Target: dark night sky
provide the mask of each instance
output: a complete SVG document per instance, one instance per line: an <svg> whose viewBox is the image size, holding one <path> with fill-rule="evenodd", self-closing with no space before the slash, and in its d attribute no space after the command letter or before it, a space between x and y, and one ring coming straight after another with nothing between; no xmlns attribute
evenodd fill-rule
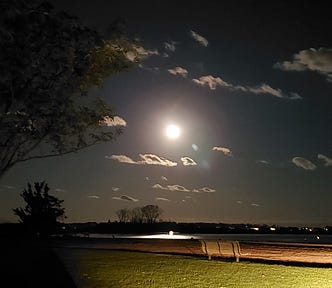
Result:
<svg viewBox="0 0 332 288"><path fill-rule="evenodd" d="M289 225L332 225L332 25L328 1L101 1L53 1L55 7L78 17L82 23L103 33L111 22L120 17L126 20L126 34L140 39L147 54L142 67L107 79L102 88L91 92L105 97L127 124L124 134L115 142L99 145L74 154L51 159L35 160L17 165L5 175L0 184L0 221L17 221L11 209L23 204L19 196L27 182L46 180L55 195L64 200L68 222L116 220L115 210L157 203L163 210L163 220L247 223L259 223ZM182 131L179 139L168 139L165 134L166 126L171 123L178 125Z"/></svg>

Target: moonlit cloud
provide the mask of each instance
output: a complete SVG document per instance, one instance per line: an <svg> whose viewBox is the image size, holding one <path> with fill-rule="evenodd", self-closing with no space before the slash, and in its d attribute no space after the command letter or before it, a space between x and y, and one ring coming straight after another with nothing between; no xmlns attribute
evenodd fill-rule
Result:
<svg viewBox="0 0 332 288"><path fill-rule="evenodd" d="M332 166L332 159L322 154L318 154L317 157L319 159L325 161L325 162L324 166L329 167L327 166Z"/></svg>
<svg viewBox="0 0 332 288"><path fill-rule="evenodd" d="M151 154L139 154L139 155L143 160L138 162L138 164L157 165L172 167L177 166L177 163L157 155Z"/></svg>
<svg viewBox="0 0 332 288"><path fill-rule="evenodd" d="M212 193L216 192L216 190L208 187L202 187L204 188L193 189L192 192L199 193Z"/></svg>
<svg viewBox="0 0 332 288"><path fill-rule="evenodd" d="M299 95L299 94L291 92L289 95L284 94L281 89L276 89L271 87L270 85L264 83L255 87L251 87L237 86L234 87L235 90L238 89L245 92L248 92L256 94L268 94L276 97L281 98L292 100L299 100L303 98Z"/></svg>
<svg viewBox="0 0 332 288"><path fill-rule="evenodd" d="M256 87L251 87L247 88L248 91L253 93L256 94L270 94L277 97L282 98L283 96L281 89L275 89L270 86L270 85L264 83Z"/></svg>
<svg viewBox="0 0 332 288"><path fill-rule="evenodd" d="M181 160L184 166L194 166L198 164L191 158L189 157L181 157Z"/></svg>
<svg viewBox="0 0 332 288"><path fill-rule="evenodd" d="M92 199L100 199L100 196L94 195L88 195L87 198Z"/></svg>
<svg viewBox="0 0 332 288"><path fill-rule="evenodd" d="M10 185L0 184L0 188L9 189L10 190L15 189L15 187Z"/></svg>
<svg viewBox="0 0 332 288"><path fill-rule="evenodd" d="M219 77L215 77L211 75L207 75L191 80L198 85L202 86L206 86L215 91L218 86L226 88L232 91L240 91L248 93L259 94L266 94L274 96L280 98L291 100L299 100L303 98L298 94L293 92L286 94L280 89L276 89L265 83L252 87L248 86L234 85L229 83L225 81Z"/></svg>
<svg viewBox="0 0 332 288"><path fill-rule="evenodd" d="M216 192L216 190L208 187L197 188L190 190L185 187L181 185L176 184L174 185L169 185L165 186L158 184L156 184L151 187L154 189L166 190L171 191L187 192L202 193L212 193Z"/></svg>
<svg viewBox="0 0 332 288"><path fill-rule="evenodd" d="M158 49L157 51L156 49L152 50L146 49L142 47L136 47L136 50L139 55L143 57L147 57L153 55L159 55Z"/></svg>
<svg viewBox="0 0 332 288"><path fill-rule="evenodd" d="M159 184L155 184L151 187L154 189L157 189L168 190L167 187L165 187Z"/></svg>
<svg viewBox="0 0 332 288"><path fill-rule="evenodd" d="M161 178L163 181L167 181L168 180L167 177L163 176L161 176Z"/></svg>
<svg viewBox="0 0 332 288"><path fill-rule="evenodd" d="M274 68L280 69L286 71L314 71L319 73L325 75L328 81L332 83L332 48L326 48L322 47L318 49L312 48L306 50L302 50L293 56L293 59L290 61L285 61L281 63L279 62L274 65Z"/></svg>
<svg viewBox="0 0 332 288"><path fill-rule="evenodd" d="M192 81L197 84L201 86L208 86L211 90L215 90L217 87L218 86L224 87L228 87L232 86L220 78L219 77L215 77L211 75L206 75L208 76L201 76L201 77L197 79L193 79Z"/></svg>
<svg viewBox="0 0 332 288"><path fill-rule="evenodd" d="M172 201L166 198L158 197L154 199L157 201L162 201L168 202Z"/></svg>
<svg viewBox="0 0 332 288"><path fill-rule="evenodd" d="M231 157L233 156L232 152L229 148L217 146L216 146L211 149L215 151L219 151L221 152L225 155Z"/></svg>
<svg viewBox="0 0 332 288"><path fill-rule="evenodd" d="M250 205L255 207L259 207L261 205L256 203L251 203Z"/></svg>
<svg viewBox="0 0 332 288"><path fill-rule="evenodd" d="M302 157L294 157L292 160L293 163L298 167L302 168L306 170L315 170L317 166L310 161Z"/></svg>
<svg viewBox="0 0 332 288"><path fill-rule="evenodd" d="M150 56L155 55L159 55L159 51L155 49L153 50L145 49L145 48L141 46L137 46L133 48L136 50L134 51L130 51L125 54L125 57L130 61L135 62L141 58L147 58Z"/></svg>
<svg viewBox="0 0 332 288"><path fill-rule="evenodd" d="M181 67L176 67L172 69L168 69L168 72L173 75L179 75L185 78L187 77L188 73L189 72L185 69Z"/></svg>
<svg viewBox="0 0 332 288"><path fill-rule="evenodd" d="M130 164L145 165L159 165L163 166L172 167L177 166L177 162L174 162L163 157L153 154L139 154L139 157L143 160L136 161L125 155L119 155L105 156L105 158L118 161L118 162Z"/></svg>
<svg viewBox="0 0 332 288"><path fill-rule="evenodd" d="M171 185L163 186L159 184L156 184L152 186L153 189L157 189L173 191L188 192L189 192L191 191L186 188L184 186L175 184L176 185Z"/></svg>
<svg viewBox="0 0 332 288"><path fill-rule="evenodd" d="M118 187L112 187L112 190L116 192L120 190L120 188Z"/></svg>
<svg viewBox="0 0 332 288"><path fill-rule="evenodd" d="M268 165L271 163L265 160L257 160L256 163L265 164L263 165Z"/></svg>
<svg viewBox="0 0 332 288"><path fill-rule="evenodd" d="M60 188L56 188L55 191L58 192L62 192L60 193L68 192L64 189Z"/></svg>
<svg viewBox="0 0 332 288"><path fill-rule="evenodd" d="M115 196L111 198L115 200L125 201L134 202L138 202L139 200L127 195L123 195L119 197Z"/></svg>
<svg viewBox="0 0 332 288"><path fill-rule="evenodd" d="M117 126L125 126L127 125L126 121L122 118L118 116L112 117L114 118L107 116L103 118L102 124L110 127Z"/></svg>
<svg viewBox="0 0 332 288"><path fill-rule="evenodd" d="M174 52L176 49L176 45L177 43L173 41L169 42L165 42L164 45L165 50L172 52Z"/></svg>
<svg viewBox="0 0 332 288"><path fill-rule="evenodd" d="M209 43L207 39L195 32L196 31L191 30L190 33L191 37L196 40L199 44L205 47L207 47Z"/></svg>
<svg viewBox="0 0 332 288"><path fill-rule="evenodd" d="M105 158L110 159L117 161L121 163L133 164L137 164L136 162L129 157L125 155L113 155L111 156L105 156Z"/></svg>

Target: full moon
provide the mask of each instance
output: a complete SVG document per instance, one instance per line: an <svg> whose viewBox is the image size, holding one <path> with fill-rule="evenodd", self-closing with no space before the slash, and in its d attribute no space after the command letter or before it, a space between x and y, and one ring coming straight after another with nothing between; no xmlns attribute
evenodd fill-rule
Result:
<svg viewBox="0 0 332 288"><path fill-rule="evenodd" d="M179 127L176 125L172 124L168 126L167 126L166 130L166 134L168 138L173 139L175 139L179 137L181 132Z"/></svg>

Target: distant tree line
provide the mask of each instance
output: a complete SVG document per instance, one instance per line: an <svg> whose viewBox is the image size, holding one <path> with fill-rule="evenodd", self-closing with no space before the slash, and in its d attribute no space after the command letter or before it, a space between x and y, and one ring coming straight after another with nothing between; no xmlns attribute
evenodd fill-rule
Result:
<svg viewBox="0 0 332 288"><path fill-rule="evenodd" d="M145 205L147 206L139 207L135 207L131 209L124 208L117 211L116 210L116 214L118 218L121 223L155 223L161 214L162 212L158 205Z"/></svg>

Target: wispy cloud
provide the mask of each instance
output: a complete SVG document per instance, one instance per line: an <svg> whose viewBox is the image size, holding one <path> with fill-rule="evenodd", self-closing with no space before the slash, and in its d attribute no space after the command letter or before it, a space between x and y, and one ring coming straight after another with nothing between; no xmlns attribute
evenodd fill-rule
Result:
<svg viewBox="0 0 332 288"><path fill-rule="evenodd" d="M248 93L259 94L268 94L280 98L292 100L299 100L303 98L299 94L292 92L288 94L284 93L281 89L276 89L265 83L252 87L248 86L236 85L231 84L225 81L219 77L215 77L211 75L205 75L207 76L202 76L197 79L191 80L198 85L202 86L206 86L215 91L218 86L226 88L232 91L240 91Z"/></svg>
<svg viewBox="0 0 332 288"><path fill-rule="evenodd" d="M178 43L174 41L169 41L171 42L165 42L164 45L165 50L172 52L175 52L176 48L176 44L178 44Z"/></svg>
<svg viewBox="0 0 332 288"><path fill-rule="evenodd" d="M144 165L159 165L163 166L172 167L177 166L177 162L174 162L163 157L153 154L139 154L139 157L143 160L136 161L125 155L119 155L105 156L105 158L117 161L123 163L131 164Z"/></svg>
<svg viewBox="0 0 332 288"><path fill-rule="evenodd" d="M0 184L0 188L9 189L10 190L15 189L15 187L10 185Z"/></svg>
<svg viewBox="0 0 332 288"><path fill-rule="evenodd" d="M123 195L119 197L116 196L112 197L112 199L117 200L125 201L134 202L138 202L139 200L130 196L126 195Z"/></svg>
<svg viewBox="0 0 332 288"><path fill-rule="evenodd" d="M56 188L55 191L58 192L62 193L67 192L65 189L60 188Z"/></svg>
<svg viewBox="0 0 332 288"><path fill-rule="evenodd" d="M261 205L257 203L251 203L250 205L255 207L259 207Z"/></svg>
<svg viewBox="0 0 332 288"><path fill-rule="evenodd" d="M202 187L204 188L193 189L192 192L199 193L212 193L216 192L216 190L208 187Z"/></svg>
<svg viewBox="0 0 332 288"><path fill-rule="evenodd" d="M319 159L324 161L325 162L324 166L329 167L327 166L332 166L332 159L322 154L318 154L317 157Z"/></svg>
<svg viewBox="0 0 332 288"><path fill-rule="evenodd" d="M215 90L217 87L218 86L224 87L228 87L232 86L220 78L219 77L215 77L211 75L205 75L207 76L202 76L197 79L193 79L192 81L197 84L201 86L208 86L211 90Z"/></svg>
<svg viewBox="0 0 332 288"><path fill-rule="evenodd" d="M299 94L291 92L290 95L287 95L283 93L281 89L276 89L271 87L270 85L264 83L254 87L234 86L235 91L236 90L239 90L256 94L269 94L276 97L281 98L286 98L292 100L299 100L303 98L299 95Z"/></svg>
<svg viewBox="0 0 332 288"><path fill-rule="evenodd" d="M137 53L141 56L146 57L153 55L159 55L159 51L157 49L149 50L151 49L146 49L143 47L137 47L136 49Z"/></svg>
<svg viewBox="0 0 332 288"><path fill-rule="evenodd" d="M190 192L190 190L189 190L183 186L182 185L174 184L176 185L171 185L163 186L159 184L156 184L152 186L153 189L157 189L173 191L188 192Z"/></svg>
<svg viewBox="0 0 332 288"><path fill-rule="evenodd" d="M116 126L125 126L127 125L126 121L122 118L118 116L113 117L105 116L102 122L100 123L103 125L111 127Z"/></svg>
<svg viewBox="0 0 332 288"><path fill-rule="evenodd" d="M157 165L172 167L177 166L177 162L174 162L163 157L152 154L139 154L139 155L143 160L138 162L138 164Z"/></svg>
<svg viewBox="0 0 332 288"><path fill-rule="evenodd" d="M165 186L158 184L156 184L151 187L154 189L166 190L171 191L187 192L202 193L212 193L216 192L216 190L208 187L197 188L193 189L189 189L181 185L176 184L174 185L169 185Z"/></svg>
<svg viewBox="0 0 332 288"><path fill-rule="evenodd" d="M100 196L94 195L88 195L87 198L92 199L100 199Z"/></svg>
<svg viewBox="0 0 332 288"><path fill-rule="evenodd" d="M302 157L294 157L292 160L293 163L298 167L302 168L306 170L315 170L317 166L310 161Z"/></svg>
<svg viewBox="0 0 332 288"><path fill-rule="evenodd" d="M268 165L270 164L271 163L265 160L257 160L256 163L267 165Z"/></svg>
<svg viewBox="0 0 332 288"><path fill-rule="evenodd" d="M187 77L188 73L188 71L187 70L183 68L178 66L179 67L176 67L172 69L168 69L168 72L173 75L179 75L185 78Z"/></svg>
<svg viewBox="0 0 332 288"><path fill-rule="evenodd" d="M159 55L159 51L155 49L154 50L150 50L145 48L141 46L137 46L133 48L136 50L134 51L130 51L125 54L126 58L130 61L134 62L138 60L140 58L146 58L153 55Z"/></svg>
<svg viewBox="0 0 332 288"><path fill-rule="evenodd" d="M225 155L231 157L233 156L232 152L229 148L218 146L216 146L211 149L215 151L219 151L221 152Z"/></svg>
<svg viewBox="0 0 332 288"><path fill-rule="evenodd" d="M181 157L181 160L184 166L194 166L198 164L191 158L189 157Z"/></svg>
<svg viewBox="0 0 332 288"><path fill-rule="evenodd" d="M330 82L332 82L332 48L326 48L322 47L318 49L312 48L305 50L300 50L297 54L293 55L293 59L290 61L279 62L274 65L274 68L280 69L286 71L314 71L322 74L326 76L326 79Z"/></svg>
<svg viewBox="0 0 332 288"><path fill-rule="evenodd" d="M166 198L158 197L154 199L157 201L162 201L168 202L172 201Z"/></svg>
<svg viewBox="0 0 332 288"><path fill-rule="evenodd" d="M164 181L168 181L167 177L163 176L161 176L161 179Z"/></svg>
<svg viewBox="0 0 332 288"><path fill-rule="evenodd" d="M122 163L133 164L137 164L136 162L129 157L125 155L114 155L110 156L105 156L105 158L117 161Z"/></svg>
<svg viewBox="0 0 332 288"><path fill-rule="evenodd" d="M194 31L192 29L190 32L190 36L194 39L201 45L205 47L207 47L209 44L208 40Z"/></svg>
<svg viewBox="0 0 332 288"><path fill-rule="evenodd" d="M120 188L118 187L112 187L112 190L116 192L120 190Z"/></svg>

